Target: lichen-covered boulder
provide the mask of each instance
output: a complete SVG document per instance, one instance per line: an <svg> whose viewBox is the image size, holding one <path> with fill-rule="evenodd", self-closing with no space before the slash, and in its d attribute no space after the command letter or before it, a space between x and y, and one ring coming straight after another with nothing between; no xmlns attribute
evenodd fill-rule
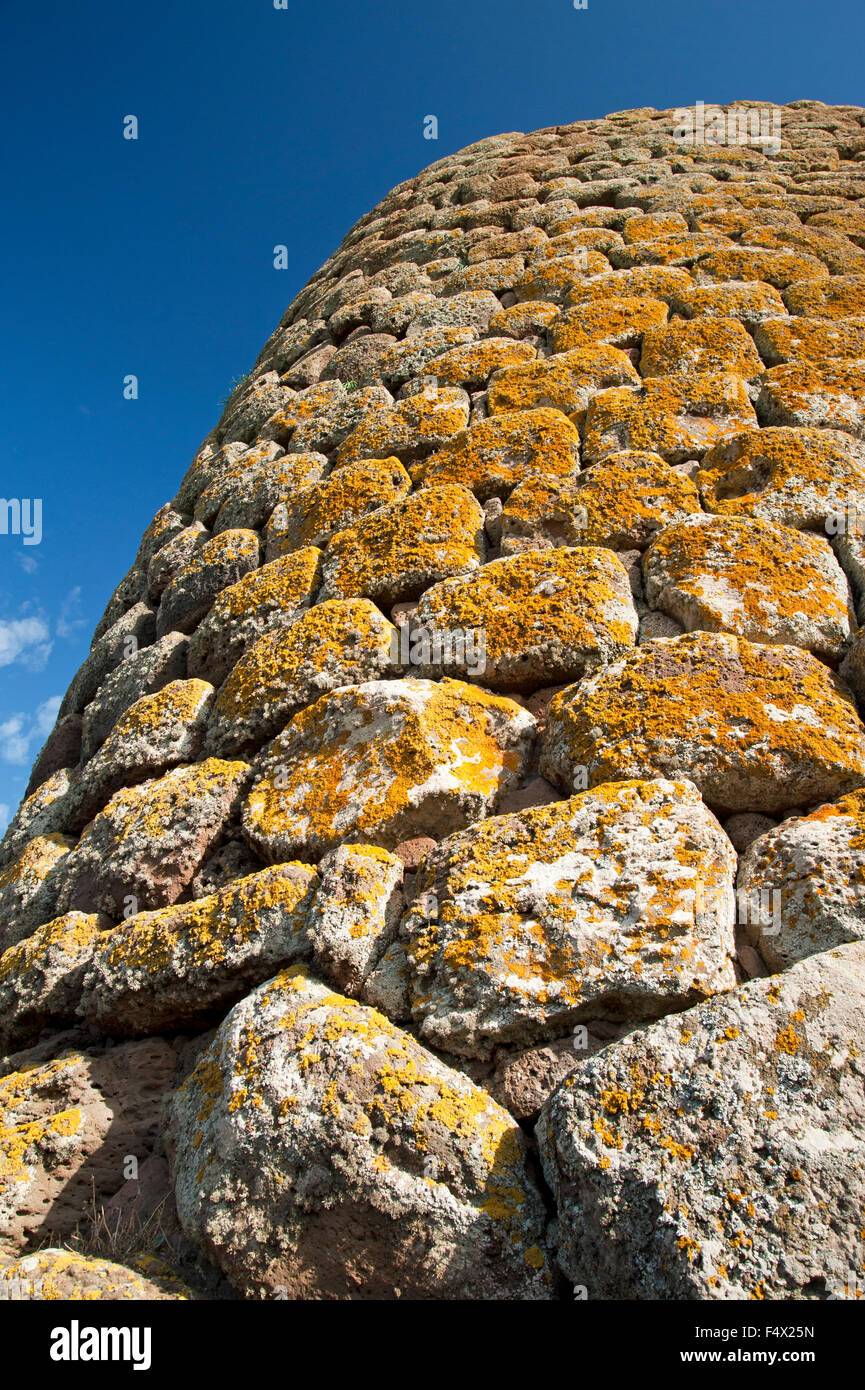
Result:
<svg viewBox="0 0 865 1390"><path fill-rule="evenodd" d="M317 857L339 844L354 839L390 848L420 833L442 836L493 811L501 795L517 782L533 743L535 723L531 715L508 699L488 694L471 685L448 679L439 683L412 679L370 682L338 689L300 712L271 746L243 805L243 830L255 850L270 863L294 856Z"/></svg>
<svg viewBox="0 0 865 1390"><path fill-rule="evenodd" d="M754 343L767 366L772 367L796 361L818 362L824 359L865 358L865 318L860 316L833 322L829 320L808 320L800 317L763 320L754 330Z"/></svg>
<svg viewBox="0 0 865 1390"><path fill-rule="evenodd" d="M645 332L666 324L669 313L668 305L662 300L634 297L624 297L620 299L600 300L594 303L562 311L548 326L550 344L555 355L579 347L587 347L596 343L622 348L641 346Z"/></svg>
<svg viewBox="0 0 865 1390"><path fill-rule="evenodd" d="M494 415L512 411L525 411L541 407L557 409L580 423L592 398L600 391L629 384L638 385L640 378L627 355L619 349L599 344L574 349L547 359L525 365L504 368L493 375L488 392L490 413Z"/></svg>
<svg viewBox="0 0 865 1390"><path fill-rule="evenodd" d="M60 868L75 842L69 837L54 833L35 837L27 842L19 855L0 871L0 951L27 936L39 925L45 922L53 915L60 888Z"/></svg>
<svg viewBox="0 0 865 1390"><path fill-rule="evenodd" d="M311 606L320 585L322 552L312 545L272 561L222 591L191 637L189 644L188 673L220 685L244 652L264 633L284 625Z"/></svg>
<svg viewBox="0 0 865 1390"><path fill-rule="evenodd" d="M311 907L308 931L315 969L342 992L357 997L367 979L396 936L403 908L403 861L386 850L370 845L342 845L325 856L319 866L320 883Z"/></svg>
<svg viewBox="0 0 865 1390"><path fill-rule="evenodd" d="M505 555L527 548L567 545L601 546L614 550L644 549L663 528L701 511L697 488L689 476L650 451L622 451L583 471L575 479L558 480L547 475L528 479L513 490L504 507L502 519L502 550Z"/></svg>
<svg viewBox="0 0 865 1390"><path fill-rule="evenodd" d="M846 431L858 439L865 439L865 361L835 360L830 358L816 361L798 361L775 367L764 372L756 405L758 418L768 426L822 427L836 431Z"/></svg>
<svg viewBox="0 0 865 1390"><path fill-rule="evenodd" d="M640 374L645 378L702 372L723 371L748 379L756 378L764 371L764 365L751 337L743 325L736 319L699 317L691 320L676 319L665 325L648 329L643 336L640 360Z"/></svg>
<svg viewBox="0 0 865 1390"><path fill-rule="evenodd" d="M496 817L448 839L424 860L419 899L406 917L413 1011L422 1039L457 1055L484 1056L500 1043L530 1044L569 1031L577 1021L599 1017L642 1019L689 1006L709 993L733 987L735 855L726 837L690 782L651 781L611 783L552 805ZM423 898L431 892L436 899L433 913Z"/></svg>
<svg viewBox="0 0 865 1390"><path fill-rule="evenodd" d="M171 682L154 694L143 696L122 714L100 749L81 771L72 800L73 825L79 830L100 810L115 791L153 777L179 764L195 762L201 750L215 694L213 687L205 681L194 679Z"/></svg>
<svg viewBox="0 0 865 1390"><path fill-rule="evenodd" d="M282 729L297 711L312 703L327 691L400 673L398 632L370 600L354 598L319 602L295 621L259 638L238 662L223 685L216 700L207 737L207 749L220 757L258 746Z"/></svg>
<svg viewBox="0 0 865 1390"><path fill-rule="evenodd" d="M675 638L653 640L553 698L540 766L544 777L570 791L576 777L586 777L590 786L627 777L690 777L710 805L726 811L763 811L771 814L832 799L865 784L865 732L847 688L811 653L787 646L760 645L728 635L694 633Z"/></svg>
<svg viewBox="0 0 865 1390"><path fill-rule="evenodd" d="M858 1215L865 1197L865 1138L861 1100L865 1069L865 946L858 943L811 957L779 977L756 980L610 1045L568 1076L543 1109L537 1130L544 1170L559 1213L559 1261L567 1277L594 1299L682 1300L839 1298L861 1277L861 1233Z"/></svg>
<svg viewBox="0 0 865 1390"><path fill-rule="evenodd" d="M865 274L834 275L830 278L804 278L789 285L782 297L791 314L810 316L820 319L837 319L865 313Z"/></svg>
<svg viewBox="0 0 865 1390"><path fill-rule="evenodd" d="M618 451L637 449L653 451L672 464L700 458L718 441L755 424L756 419L744 381L739 377L725 372L704 372L691 374L647 378L640 387L602 391L590 402L585 422L583 452L584 462L595 463Z"/></svg>
<svg viewBox="0 0 865 1390"><path fill-rule="evenodd" d="M30 840L55 834L68 828L68 817L71 805L71 792L77 779L73 770L59 769L24 799L9 824L0 847L0 867L6 868L24 849Z"/></svg>
<svg viewBox="0 0 865 1390"><path fill-rule="evenodd" d="M616 557L605 549L586 546L529 552L491 562L470 576L448 580L427 589L420 601L415 620L418 629L427 635L427 643L419 643L421 674L426 677L449 673L463 679L470 676L494 690L526 691L579 679L587 671L608 663L634 645L638 624L627 573ZM475 641L466 641L467 634L474 634Z"/></svg>
<svg viewBox="0 0 865 1390"><path fill-rule="evenodd" d="M307 864L282 864L233 882L211 896L133 916L97 938L85 973L79 1007L80 1016L102 1032L114 1035L140 1035L207 1023L277 969L310 954L307 928L317 875Z"/></svg>
<svg viewBox="0 0 865 1390"><path fill-rule="evenodd" d="M187 674L187 654L189 640L184 634L169 632L149 646L134 652L124 659L105 680L92 700L83 711L81 731L81 760L86 763L108 736L120 717L139 699L154 694L171 682L184 680Z"/></svg>
<svg viewBox="0 0 865 1390"><path fill-rule="evenodd" d="M545 1211L529 1171L525 1138L511 1116L465 1076L447 1067L376 1011L340 996L296 966L261 987L231 1011L188 1079L172 1098L168 1131L178 1212L184 1227L245 1296L329 1299L547 1299L553 1283L544 1246Z"/></svg>
<svg viewBox="0 0 865 1390"><path fill-rule="evenodd" d="M368 597L385 606L418 596L426 587L442 579L477 568L485 560L484 515L472 494L462 486L446 485L426 488L402 501L384 507L332 538L324 556L322 598Z"/></svg>
<svg viewBox="0 0 865 1390"><path fill-rule="evenodd" d="M337 449L336 466L340 467L364 459L380 459L395 456L404 464L422 457L443 446L451 436L467 426L469 417L469 396L463 388L432 385L408 396L394 404L392 409L381 409L372 413L351 431Z"/></svg>
<svg viewBox="0 0 865 1390"><path fill-rule="evenodd" d="M731 281L726 283L701 285L690 284L674 295L670 301L673 311L685 319L704 317L712 319L727 318L737 319L751 331L768 318L775 318L786 313L785 304L777 289L761 281Z"/></svg>
<svg viewBox="0 0 865 1390"><path fill-rule="evenodd" d="M797 528L826 532L826 518L837 512L845 512L849 505L865 495L865 445L838 431L780 427L745 430L718 444L704 458L696 479L706 510L726 515L751 516Z"/></svg>
<svg viewBox="0 0 865 1390"><path fill-rule="evenodd" d="M190 1289L166 1270L150 1270L145 1263L127 1265L74 1250L48 1248L20 1258L0 1270L0 1299L44 1301L187 1301L194 1297Z"/></svg>
<svg viewBox="0 0 865 1390"><path fill-rule="evenodd" d="M837 663L846 649L855 621L846 579L826 539L754 518L713 517L702 514L689 517L665 529L645 553L643 561L646 600L651 607L676 619L685 630L728 631L753 641L801 646Z"/></svg>
<svg viewBox="0 0 865 1390"><path fill-rule="evenodd" d="M771 970L782 970L804 957L865 937L865 791L856 791L835 802L821 806L807 816L789 818L759 836L748 847L739 865L738 890L741 900L741 915L750 937Z"/></svg>
<svg viewBox="0 0 865 1390"><path fill-rule="evenodd" d="M397 458L366 460L337 470L331 477L294 490L275 509L268 523L266 535L266 559L271 560L306 546L323 547L336 532L350 528L365 515L391 503L401 501L411 491L411 480Z"/></svg>
<svg viewBox="0 0 865 1390"><path fill-rule="evenodd" d="M162 595L157 615L157 636L173 630L190 633L211 606L220 591L234 584L259 566L261 546L257 532L237 529L225 531L199 548L188 564L175 575Z"/></svg>
<svg viewBox="0 0 865 1390"><path fill-rule="evenodd" d="M135 912L169 905L178 899L221 834L225 824L236 807L251 770L245 762L213 759L172 770L160 778L118 791L85 830L74 850L67 856L58 879L57 911L102 911L117 920L131 909Z"/></svg>
<svg viewBox="0 0 865 1390"><path fill-rule="evenodd" d="M15 1067L0 1077L0 1251L16 1255L28 1242L54 1235L67 1236L80 1222L86 1202L109 1199L124 1183L124 1161L129 1154L143 1162L159 1142L162 1097L172 1086L177 1060L174 1050L166 1040L151 1038L115 1047L106 1052L65 1050L46 1062L37 1052L16 1054Z"/></svg>
<svg viewBox="0 0 865 1390"><path fill-rule="evenodd" d="M98 936L113 924L105 915L71 912L44 924L29 936L11 946L0 955L0 1052L30 1044L46 1025L57 1027L75 1022L84 974L92 956Z"/></svg>
<svg viewBox="0 0 865 1390"><path fill-rule="evenodd" d="M212 525L215 535L234 529L258 529L265 525L275 509L296 490L318 482L329 473L330 465L325 454L317 452L283 454L278 450L278 461L263 460L251 468L247 468L239 479L225 482L220 489L220 505Z"/></svg>
<svg viewBox="0 0 865 1390"><path fill-rule="evenodd" d="M58 718L72 712L81 712L97 692L102 683L123 660L154 641L156 634L156 619L152 608L140 601L135 603L114 621L102 635L95 639L88 656L79 668L59 706Z"/></svg>
<svg viewBox="0 0 865 1390"><path fill-rule="evenodd" d="M836 430L794 430L779 427L744 431L723 442L706 455L696 481L707 511L733 516L753 516L808 531L826 531L826 518L837 512L846 512L848 505L865 495L865 445Z"/></svg>
<svg viewBox="0 0 865 1390"><path fill-rule="evenodd" d="M482 503L495 496L504 496L525 479L533 476L564 477L577 473L580 467L580 445L578 430L560 410L544 408L509 412L480 421L452 438L447 445L413 470L416 480L426 484L459 484L469 489Z"/></svg>

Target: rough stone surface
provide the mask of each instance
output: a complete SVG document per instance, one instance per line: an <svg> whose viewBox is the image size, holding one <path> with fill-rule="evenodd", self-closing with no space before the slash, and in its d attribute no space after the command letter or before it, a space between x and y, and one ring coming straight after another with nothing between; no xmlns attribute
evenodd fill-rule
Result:
<svg viewBox="0 0 865 1390"><path fill-rule="evenodd" d="M706 994L733 987L734 854L724 834L689 782L658 781L611 783L563 802L497 818L452 837L427 856L421 876L421 895L405 920L412 974L413 1011L423 1041L449 1052L484 1057L498 1042L528 1044L569 1031L575 1023L598 1016L648 1018L696 1002ZM424 894L435 894L436 910L430 914Z"/></svg>
<svg viewBox="0 0 865 1390"><path fill-rule="evenodd" d="M448 580L425 591L418 607L415 624L434 638L463 633L463 642L438 653L432 641L427 655L421 645L420 673L426 677L449 673L464 679L472 677L495 690L526 692L558 682L576 680L587 671L610 662L633 645L638 625L627 574L615 556L605 549L587 547L538 552L534 551L491 562L468 577ZM464 640L467 633L478 635L475 643ZM475 649L483 640L483 654L479 657Z"/></svg>
<svg viewBox="0 0 865 1390"><path fill-rule="evenodd" d="M130 1266L71 1250L48 1248L14 1261L0 1271L0 1298L24 1298L36 1301L186 1301L193 1297L191 1291L168 1271L149 1270L146 1262ZM27 1289L25 1294L18 1293L19 1289Z"/></svg>
<svg viewBox="0 0 865 1390"><path fill-rule="evenodd" d="M501 795L516 782L529 754L535 727L532 717L509 699L488 694L467 683L446 679L439 683L412 679L401 681L379 681L344 687L300 712L271 746L243 805L243 827L248 840L261 856L272 863L296 854L314 858L343 842L356 839L388 848L427 830L440 837L492 811Z"/></svg>
<svg viewBox="0 0 865 1390"><path fill-rule="evenodd" d="M131 907L133 912L164 906L176 902L215 843L239 799L250 772L247 763L211 760L172 770L160 778L118 791L90 824L63 866L57 902L58 910L103 911L117 920Z"/></svg>
<svg viewBox="0 0 865 1390"><path fill-rule="evenodd" d="M678 621L686 631L730 632L754 641L800 646L837 663L846 650L855 622L847 582L827 540L761 520L697 515L667 528L646 552L643 563L646 602Z"/></svg>
<svg viewBox="0 0 865 1390"><path fill-rule="evenodd" d="M308 865L283 864L229 884L210 897L135 915L96 938L82 987L79 1012L88 1023L111 1035L143 1035L207 1022L279 968L308 954L307 925L317 875Z"/></svg>
<svg viewBox="0 0 865 1390"><path fill-rule="evenodd" d="M725 108L727 141L681 139L681 111L642 109L481 140L405 180L360 219L287 308L168 500L149 518L94 632L0 845L0 1049L0 1109L0 1260L67 1238L91 1196L122 1224L164 1214L180 1277L202 1297L568 1299L564 1276L594 1297L827 1299L861 1294L861 1075L860 808L865 786L865 110L800 99L774 111L753 101ZM50 1295L135 1297L166 1279L154 1263L100 1271L52 1265ZM534 1186L538 1111L549 1173L542 1197ZM780 121L778 146L754 133L767 115ZM170 1155L159 1105L173 1090ZM800 978L834 979L794 1002ZM123 1117L148 1092L143 1129ZM574 1128L564 1112L574 1094L586 1097ZM123 1177L122 1155L138 1158L141 1180Z"/></svg>
<svg viewBox="0 0 865 1390"><path fill-rule="evenodd" d="M582 769L591 786L619 778L657 776L690 777L709 804L727 811L779 812L833 798L865 783L865 731L846 688L811 654L794 648L760 645L725 635L696 633L649 643L554 698L541 763L541 772L562 788L570 788Z"/></svg>
<svg viewBox="0 0 865 1390"><path fill-rule="evenodd" d="M789 817L754 840L741 859L737 884L748 934L771 970L781 971L804 957L863 938L865 928L865 792L855 792L835 802L821 806L806 817Z"/></svg>
<svg viewBox="0 0 865 1390"><path fill-rule="evenodd" d="M158 1141L162 1098L172 1085L176 1061L174 1050L165 1039L147 1038L100 1053L62 1049L50 1060L38 1059L36 1054L19 1053L0 1079L0 1249L14 1255L31 1243L52 1235L68 1235L80 1221L84 1205L95 1194L98 1200L108 1198L122 1186L125 1155L144 1159Z"/></svg>
<svg viewBox="0 0 865 1390"><path fill-rule="evenodd" d="M546 1299L552 1290L544 1242L545 1212L528 1169L525 1139L512 1117L463 1075L448 1068L374 1010L334 993L301 970L285 971L232 1010L185 1085L173 1097L169 1127L178 1210L184 1226L247 1296L262 1297L281 1286L290 1297L369 1299L381 1298Z"/></svg>
<svg viewBox="0 0 865 1390"><path fill-rule="evenodd" d="M585 1287L591 1299L801 1299L855 1296L843 1290L857 1283L862 1257L858 1216L863 1200L863 1024L865 947L860 943L812 956L781 976L755 981L610 1045L568 1077L543 1109L537 1130L544 1168L559 1214L559 1260L570 1282Z"/></svg>

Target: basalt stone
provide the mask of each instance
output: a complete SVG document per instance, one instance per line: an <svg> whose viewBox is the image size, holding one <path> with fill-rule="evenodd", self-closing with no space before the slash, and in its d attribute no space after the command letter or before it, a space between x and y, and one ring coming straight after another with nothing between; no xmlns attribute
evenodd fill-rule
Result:
<svg viewBox="0 0 865 1390"><path fill-rule="evenodd" d="M637 110L483 139L405 180L362 217L289 305L126 562L0 846L0 1048L27 1048L0 1060L0 1264L28 1242L48 1297L182 1297L153 1273L57 1252L93 1196L111 1220L165 1215L195 1292L256 1298L539 1300L566 1293L561 1276L599 1299L840 1299L862 1293L862 802L865 797L865 110L804 100L789 105ZM140 1185L122 1174L128 1154L141 1161Z"/></svg>

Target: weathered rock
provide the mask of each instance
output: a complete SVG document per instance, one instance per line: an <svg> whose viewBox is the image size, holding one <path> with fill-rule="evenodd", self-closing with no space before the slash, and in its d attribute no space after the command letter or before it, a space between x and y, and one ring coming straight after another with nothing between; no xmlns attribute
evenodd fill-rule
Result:
<svg viewBox="0 0 865 1390"><path fill-rule="evenodd" d="M592 545L620 551L645 548L664 527L701 511L696 485L687 475L666 463L659 455L646 451L623 451L610 455L572 480L559 480L546 476L530 479L516 487L504 507L502 522L502 551L508 555L526 548L545 548L558 545Z"/></svg>
<svg viewBox="0 0 865 1390"><path fill-rule="evenodd" d="M585 1287L591 1299L798 1299L844 1297L844 1286L857 1281L862 1249L857 1213L863 1199L863 1021L865 948L859 943L811 957L780 977L757 980L610 1045L570 1075L546 1105L537 1128L544 1170L559 1212L559 1260L569 1281Z"/></svg>
<svg viewBox="0 0 865 1390"><path fill-rule="evenodd" d="M97 692L102 683L121 661L154 641L156 634L156 621L152 609L142 602L137 602L118 618L99 639L95 641L85 661L79 669L60 705L58 713L59 719L72 712L81 712Z"/></svg>
<svg viewBox="0 0 865 1390"><path fill-rule="evenodd" d="M50 836L68 829L68 820L71 807L71 793L76 781L76 774L64 768L54 773L22 802L9 824L0 846L0 868L5 868L24 850L28 842L41 836Z"/></svg>
<svg viewBox="0 0 865 1390"><path fill-rule="evenodd" d="M847 689L812 654L790 647L758 645L732 636L698 633L651 641L554 698L540 765L542 774L559 786L570 790L576 776L587 776L589 786L623 778L659 776L691 778L709 804L726 812L743 811L778 812L831 799L865 784L865 733Z"/></svg>
<svg viewBox="0 0 865 1390"><path fill-rule="evenodd" d="M469 397L462 388L442 387L432 384L398 402L390 409L381 409L371 414L346 436L337 451L337 466L341 467L363 459L380 459L395 456L405 464L422 457L443 446L451 436L467 426L469 415Z"/></svg>
<svg viewBox="0 0 865 1390"><path fill-rule="evenodd" d="M489 389L489 406L492 414L546 408L556 409L573 418L575 423L580 423L591 400L597 393L610 388L631 384L637 388L640 379L628 357L618 349L598 344L572 350L538 362L503 369L493 375Z"/></svg>
<svg viewBox="0 0 865 1390"><path fill-rule="evenodd" d="M789 818L764 833L749 846L740 863L737 887L741 898L740 914L750 938L772 970L782 970L807 956L865 937L865 792L855 792L806 816Z"/></svg>
<svg viewBox="0 0 865 1390"><path fill-rule="evenodd" d="M104 681L95 697L86 707L82 715L81 760L86 763L108 736L121 716L139 699L154 694L171 682L184 680L187 674L187 656L189 640L184 634L169 632L149 646L126 657Z"/></svg>
<svg viewBox="0 0 865 1390"><path fill-rule="evenodd" d="M855 624L847 582L827 540L754 518L711 517L700 513L665 529L643 556L646 602L677 620L686 631L727 631L754 641L801 646L836 663L843 655Z"/></svg>
<svg viewBox="0 0 865 1390"><path fill-rule="evenodd" d="M329 478L295 490L275 510L269 521L266 534L266 558L270 560L307 546L324 547L334 533L350 528L364 516L388 504L401 501L411 491L411 480L397 458L378 460L368 460L339 469Z"/></svg>
<svg viewBox="0 0 865 1390"><path fill-rule="evenodd" d="M71 798L72 828L81 829L102 808L114 792L155 776L180 764L194 762L201 751L215 691L206 681L193 680L171 682L154 694L142 697L121 716L100 749L81 771Z"/></svg>
<svg viewBox="0 0 865 1390"><path fill-rule="evenodd" d="M249 774L247 763L210 760L171 770L162 777L116 793L86 829L74 851L67 856L59 875L57 911L102 911L117 919L130 909L134 912L169 905L177 900L215 844L237 804Z"/></svg>
<svg viewBox="0 0 865 1390"><path fill-rule="evenodd" d="M260 561L260 542L256 532L248 530L228 530L214 538L198 549L190 562L176 574L163 593L157 615L157 632L160 636L169 631L191 632L210 607L220 591L235 583L245 575L258 568Z"/></svg>
<svg viewBox="0 0 865 1390"><path fill-rule="evenodd" d="M211 538L211 533L199 519L177 534L153 555L147 571L147 597L150 602L156 604L165 590L177 574L194 559L196 555Z"/></svg>
<svg viewBox="0 0 865 1390"><path fill-rule="evenodd" d="M719 441L757 423L743 379L727 373L709 372L648 378L641 387L602 391L590 402L584 430L583 456L586 463L596 463L621 450L650 450L673 464L701 457Z"/></svg>
<svg viewBox="0 0 865 1390"><path fill-rule="evenodd" d="M309 932L315 968L344 993L357 997L365 981L395 937L403 908L403 861L395 854L370 845L343 845L327 854L319 866L320 882L310 913Z"/></svg>
<svg viewBox="0 0 865 1390"><path fill-rule="evenodd" d="M399 673L396 631L373 603L366 599L326 600L300 616L296 622L260 637L235 667L218 695L207 737L208 750L221 756L260 745L285 726L292 715L332 689Z"/></svg>
<svg viewBox="0 0 865 1390"><path fill-rule="evenodd" d="M578 429L558 410L550 409L513 410L482 421L455 435L446 446L413 470L413 476L422 484L459 484L471 490L480 501L506 496L514 486L533 476L567 477L578 472L581 465Z"/></svg>
<svg viewBox="0 0 865 1390"><path fill-rule="evenodd" d="M301 711L270 747L243 807L243 830L255 850L270 863L298 855L315 858L341 843L357 840L389 848L417 834L445 835L492 811L501 795L517 781L533 741L534 719L510 700L488 694L473 686L449 679L438 682L413 680L379 681L344 687Z"/></svg>
<svg viewBox="0 0 865 1390"><path fill-rule="evenodd" d="M167 1272L146 1271L147 1263L127 1265L68 1249L47 1248L13 1262L0 1271L0 1298L21 1299L40 1301L186 1301L194 1297L189 1288Z"/></svg>
<svg viewBox="0 0 865 1390"><path fill-rule="evenodd" d="M642 1019L689 1006L709 993L733 987L735 855L726 837L690 782L657 781L612 783L554 805L494 818L449 839L427 856L421 875L419 903L409 910L403 926L409 937L413 1011L422 1039L448 1052L485 1057L497 1043L532 1043L570 1031L576 1022L597 1017ZM430 914L422 900L425 893L434 893L437 910Z"/></svg>
<svg viewBox="0 0 865 1390"><path fill-rule="evenodd" d="M793 363L771 368L763 373L760 392L756 405L758 417L766 426L798 426L806 428L821 427L836 431L846 431L858 439L865 439L865 361L823 360Z"/></svg>
<svg viewBox="0 0 865 1390"><path fill-rule="evenodd" d="M189 644L188 667L190 675L199 676L219 686L252 644L266 632L285 626L311 606L321 581L322 552L315 547L307 547L267 563L222 591L193 634Z"/></svg>
<svg viewBox="0 0 865 1390"><path fill-rule="evenodd" d="M56 1027L74 1023L84 975L100 933L112 925L108 917L72 912L38 927L34 933L8 948L0 957L0 1052L30 1044L47 1024Z"/></svg>
<svg viewBox="0 0 865 1390"><path fill-rule="evenodd" d="M552 352L556 354L597 343L619 348L639 347L647 330L656 328L667 323L669 309L665 301L647 298L626 297L621 299L602 299L597 302L564 311L549 324L548 331Z"/></svg>
<svg viewBox="0 0 865 1390"><path fill-rule="evenodd" d="M19 855L0 871L0 951L29 935L38 926L53 917L60 884L60 867L75 843L71 838L56 833L39 836L28 841Z"/></svg>
<svg viewBox="0 0 865 1390"><path fill-rule="evenodd" d="M781 428L748 429L719 444L706 455L696 479L706 510L726 515L751 516L789 526L826 533L826 518L846 511L851 503L865 497L865 446L842 433L828 430Z"/></svg>
<svg viewBox="0 0 865 1390"><path fill-rule="evenodd" d="M85 1203L110 1197L123 1184L125 1160L130 1154L142 1162L158 1142L162 1096L172 1085L176 1060L174 1050L165 1040L152 1038L120 1046L105 1053L69 1052L48 1061L35 1061L25 1053L16 1055L16 1068L0 1079L0 1247L14 1255L29 1242L69 1234L80 1222Z"/></svg>
<svg viewBox="0 0 865 1390"><path fill-rule="evenodd" d="M76 767L82 755L82 714L69 714L57 720L34 764L25 792L25 798L31 795L59 770Z"/></svg>
<svg viewBox="0 0 865 1390"><path fill-rule="evenodd" d="M299 969L283 972L233 1009L187 1082L173 1097L169 1128L178 1211L185 1229L248 1297L264 1297L282 1287L289 1297L356 1298L544 1299L551 1296L551 1278L543 1245L544 1209L528 1170L525 1140L512 1118L483 1091L441 1063L377 1012L333 993Z"/></svg>
<svg viewBox="0 0 865 1390"><path fill-rule="evenodd" d="M644 378L715 371L728 372L747 379L754 379L764 371L764 364L748 332L738 320L731 318L713 318L700 317L690 320L676 319L666 325L649 328L643 336L639 370Z"/></svg>
<svg viewBox="0 0 865 1390"><path fill-rule="evenodd" d="M368 597L386 607L400 600L416 597L426 588L439 580L477 568L485 559L484 515L472 493L460 486L448 485L427 488L401 502L388 505L331 539L323 563L322 598Z"/></svg>
<svg viewBox="0 0 865 1390"><path fill-rule="evenodd" d="M227 885L212 896L135 915L96 939L83 983L79 1011L84 1020L103 1032L121 1036L147 1034L207 1023L278 969L310 954L307 926L318 875L308 865L282 864Z"/></svg>
<svg viewBox="0 0 865 1390"><path fill-rule="evenodd" d="M634 645L638 621L626 572L611 551L589 546L530 552L491 562L470 576L448 580L427 589L419 602L410 651L418 650L420 674L425 677L452 674L462 679L472 677L494 690L523 691L577 679L596 666L606 664Z"/></svg>

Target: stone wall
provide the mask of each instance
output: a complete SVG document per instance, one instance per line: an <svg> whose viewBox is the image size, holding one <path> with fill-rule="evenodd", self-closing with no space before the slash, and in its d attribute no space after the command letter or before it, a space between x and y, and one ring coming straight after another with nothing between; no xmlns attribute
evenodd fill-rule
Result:
<svg viewBox="0 0 865 1390"><path fill-rule="evenodd" d="M865 848L865 541L865 110L804 102L713 113L637 111L478 142L399 186L357 224L290 306L142 542L107 607L0 848L0 1281L36 1277L110 1298L185 1297L177 1270L31 1252L80 1225L86 1196L135 1222L162 1210L193 1292L225 1297L550 1299L555 1297L692 1299L849 1297L862 1281Z"/></svg>

